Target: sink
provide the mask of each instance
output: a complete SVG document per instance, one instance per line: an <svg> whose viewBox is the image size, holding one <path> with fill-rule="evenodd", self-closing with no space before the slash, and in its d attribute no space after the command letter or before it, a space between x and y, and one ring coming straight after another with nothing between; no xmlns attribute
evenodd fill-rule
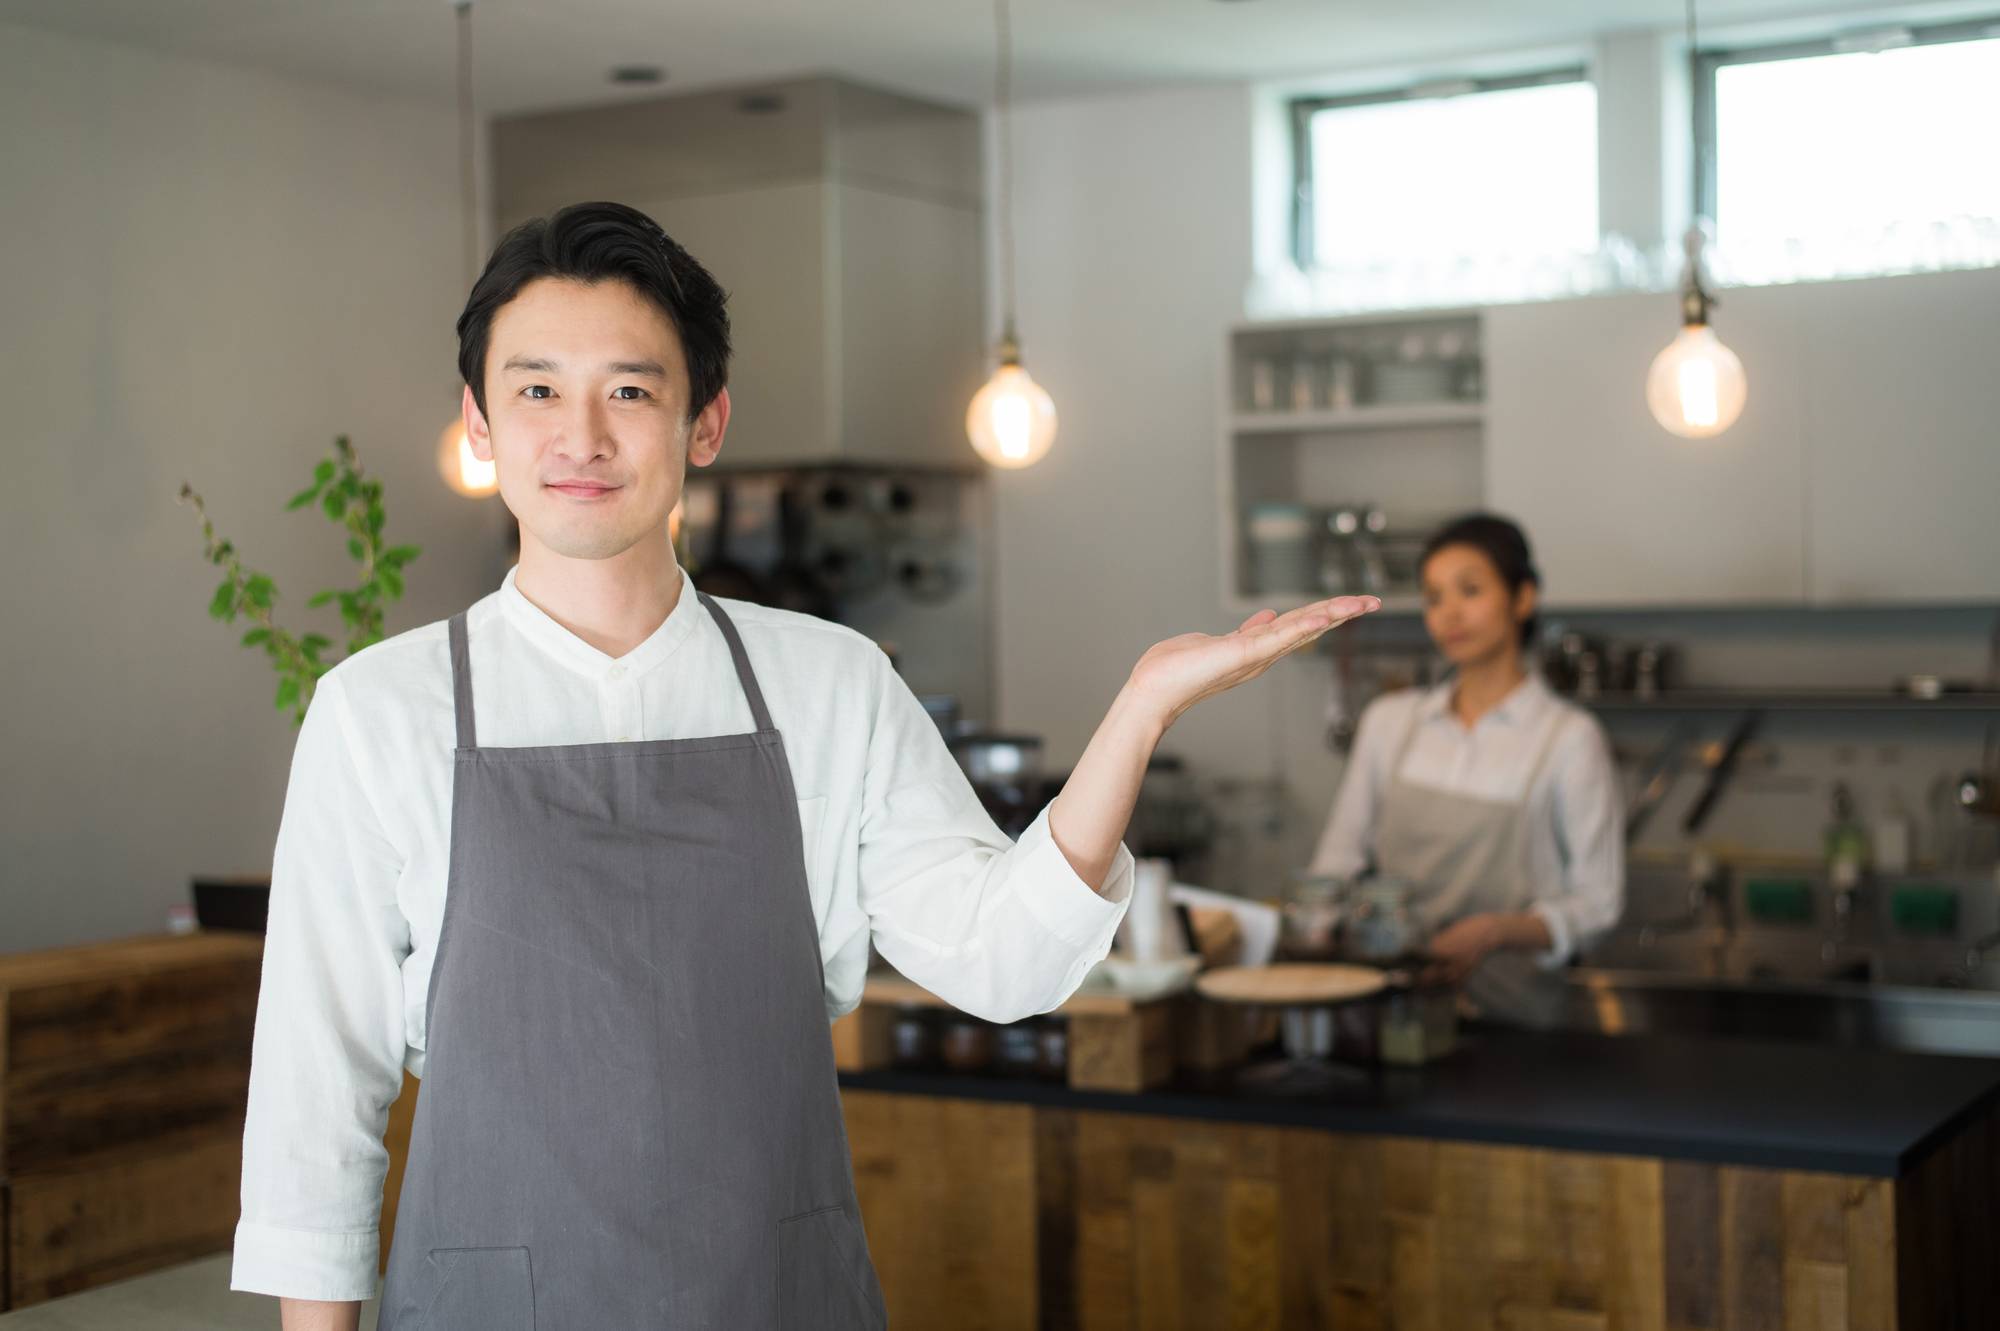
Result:
<svg viewBox="0 0 2000 1331"><path fill-rule="evenodd" d="M1614 1035L1649 1033L1715 1035L1832 1043L1962 1055L2000 1056L2000 992L1822 981L1761 981L1586 967L1565 972L1569 985L1566 1027Z"/></svg>

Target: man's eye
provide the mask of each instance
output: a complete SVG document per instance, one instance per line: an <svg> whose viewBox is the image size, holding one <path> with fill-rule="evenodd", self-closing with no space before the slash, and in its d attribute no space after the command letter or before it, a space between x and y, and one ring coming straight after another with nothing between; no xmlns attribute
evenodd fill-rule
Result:
<svg viewBox="0 0 2000 1331"><path fill-rule="evenodd" d="M531 385L523 390L523 395L533 400L543 400L553 397L553 389L546 385Z"/></svg>
<svg viewBox="0 0 2000 1331"><path fill-rule="evenodd" d="M613 397L620 400L639 400L647 396L644 390L634 386L622 386L613 390Z"/></svg>

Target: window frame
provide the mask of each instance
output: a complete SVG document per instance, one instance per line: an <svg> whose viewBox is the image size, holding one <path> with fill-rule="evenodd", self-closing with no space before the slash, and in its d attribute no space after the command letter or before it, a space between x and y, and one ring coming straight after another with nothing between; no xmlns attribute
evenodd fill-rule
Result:
<svg viewBox="0 0 2000 1331"><path fill-rule="evenodd" d="M1733 48L1697 49L1692 55L1693 110L1695 147L1694 180L1694 215L1714 223L1718 217L1718 133L1716 96L1717 72L1721 67L1888 49L2000 38L2000 13L1979 18L1921 25L1877 25L1819 39Z"/></svg>
<svg viewBox="0 0 2000 1331"><path fill-rule="evenodd" d="M1512 75L1481 78L1440 78L1398 88L1339 95L1304 95L1288 102L1292 154L1291 257L1301 271L1310 271L1314 264L1314 181L1310 136L1312 119L1318 112L1406 101L1448 99L1481 93L1591 81L1588 64L1579 64Z"/></svg>

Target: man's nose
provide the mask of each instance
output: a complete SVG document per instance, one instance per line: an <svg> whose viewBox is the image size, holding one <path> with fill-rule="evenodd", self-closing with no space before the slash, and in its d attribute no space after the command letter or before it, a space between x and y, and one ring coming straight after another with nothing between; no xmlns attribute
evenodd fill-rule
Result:
<svg viewBox="0 0 2000 1331"><path fill-rule="evenodd" d="M555 451L564 458L579 465L615 456L616 445L609 429L609 415L603 403L588 399L577 401L573 399L567 406L563 427L556 441Z"/></svg>

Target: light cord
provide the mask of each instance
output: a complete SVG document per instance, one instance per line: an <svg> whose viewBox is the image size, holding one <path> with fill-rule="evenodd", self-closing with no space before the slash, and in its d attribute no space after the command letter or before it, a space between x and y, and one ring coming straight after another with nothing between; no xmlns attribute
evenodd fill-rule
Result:
<svg viewBox="0 0 2000 1331"><path fill-rule="evenodd" d="M1015 254L1013 224L1012 45L1009 0L995 0L996 46L995 97L999 155L998 188L999 197L998 220L1003 318L1001 353L1003 363L1018 359L1018 346L1015 331Z"/></svg>
<svg viewBox="0 0 2000 1331"><path fill-rule="evenodd" d="M460 188L463 280L465 289L469 291L477 279L477 251L476 124L473 88L471 0L455 0L457 43L457 102L459 121Z"/></svg>

